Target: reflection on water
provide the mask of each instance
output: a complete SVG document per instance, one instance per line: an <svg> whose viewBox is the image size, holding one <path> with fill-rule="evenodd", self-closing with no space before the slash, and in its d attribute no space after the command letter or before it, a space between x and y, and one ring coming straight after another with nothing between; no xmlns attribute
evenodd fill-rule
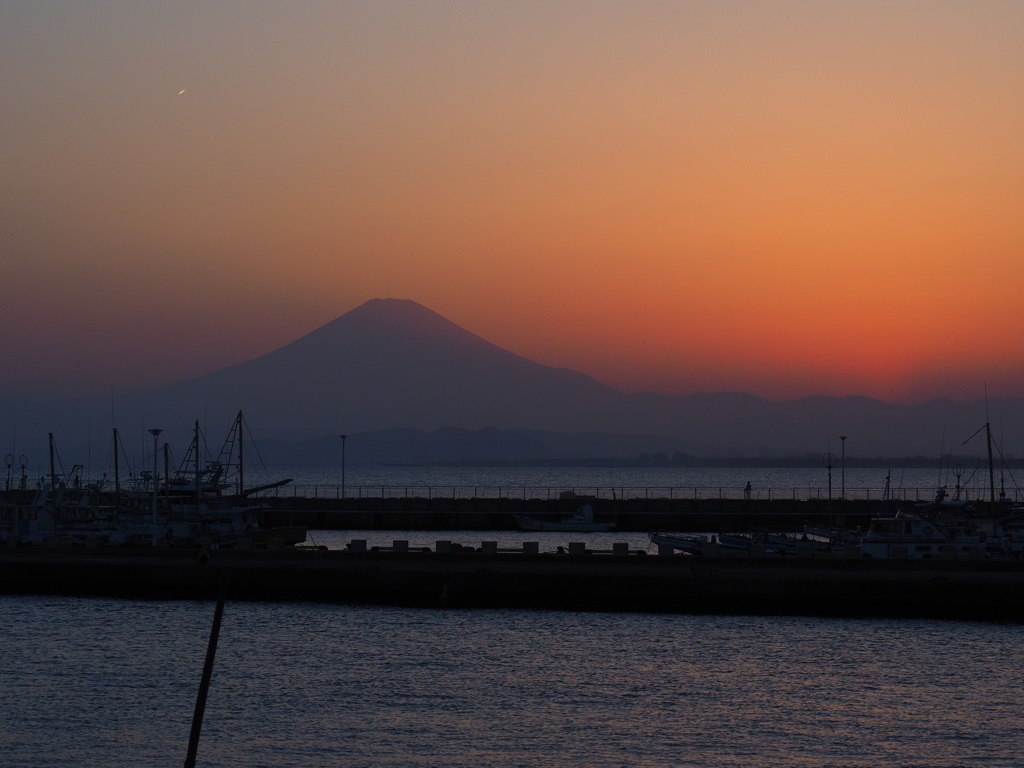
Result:
<svg viewBox="0 0 1024 768"><path fill-rule="evenodd" d="M200 765L214 767L287 766L748 766L1017 766L1024 737L1018 706L1023 661L1016 626L947 622L500 611L424 610L342 605L227 604L199 757ZM182 765L213 603L3 597L0 633L0 745L7 768Z"/></svg>

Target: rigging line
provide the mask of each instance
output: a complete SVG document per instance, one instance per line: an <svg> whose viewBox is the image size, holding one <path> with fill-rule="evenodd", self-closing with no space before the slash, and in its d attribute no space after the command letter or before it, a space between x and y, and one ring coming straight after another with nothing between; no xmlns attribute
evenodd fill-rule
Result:
<svg viewBox="0 0 1024 768"><path fill-rule="evenodd" d="M265 474L270 474L260 452L257 442L247 421L243 418L242 423L242 429L248 434L251 448L255 452L261 468Z"/></svg>
<svg viewBox="0 0 1024 768"><path fill-rule="evenodd" d="M981 432L986 429L989 425L987 421L978 430L960 444L961 448L973 439Z"/></svg>

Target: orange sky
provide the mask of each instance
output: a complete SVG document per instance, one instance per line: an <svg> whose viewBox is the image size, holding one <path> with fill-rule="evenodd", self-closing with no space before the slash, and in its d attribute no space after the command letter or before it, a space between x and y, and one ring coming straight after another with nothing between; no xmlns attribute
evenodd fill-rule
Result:
<svg viewBox="0 0 1024 768"><path fill-rule="evenodd" d="M539 362L577 369L627 391L747 391L777 400L813 394L865 395L902 403L938 397L1024 396L1024 278L1024 5L1013 2L426 2L246 3L237 1L165 4L8 2L0 6L0 97L4 106L1 188L0 395L123 391L214 370L271 351L374 297L411 298L501 346Z"/></svg>

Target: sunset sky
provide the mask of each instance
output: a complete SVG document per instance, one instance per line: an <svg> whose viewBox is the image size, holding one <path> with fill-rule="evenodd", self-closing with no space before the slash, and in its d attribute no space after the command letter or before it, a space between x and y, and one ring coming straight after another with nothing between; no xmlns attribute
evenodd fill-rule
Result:
<svg viewBox="0 0 1024 768"><path fill-rule="evenodd" d="M411 298L500 346L541 363L576 369L625 391L680 393L732 390L783 400L812 394L865 395L903 404L939 397L1024 396L1024 2L817 2L388 1L182 0L178 2L5 0L0 6L2 130L0 188L0 395L70 395L125 391L209 372L276 349L373 298Z"/></svg>

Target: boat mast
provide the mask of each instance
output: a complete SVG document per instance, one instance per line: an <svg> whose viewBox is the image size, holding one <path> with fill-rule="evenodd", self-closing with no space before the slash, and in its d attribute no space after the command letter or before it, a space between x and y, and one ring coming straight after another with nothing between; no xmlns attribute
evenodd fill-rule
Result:
<svg viewBox="0 0 1024 768"><path fill-rule="evenodd" d="M56 495L55 457L54 438L53 433L48 433L49 451L50 478L51 490L55 501Z"/></svg>
<svg viewBox="0 0 1024 768"><path fill-rule="evenodd" d="M987 452L988 466L990 485L990 499L991 511L994 516L996 505L996 499L994 479L994 468L992 448L992 438L991 434L990 423L986 422L985 426L987 441Z"/></svg>
<svg viewBox="0 0 1024 768"><path fill-rule="evenodd" d="M243 427L243 419L242 412L240 409L236 418L236 427L238 431L238 483L237 492L240 497L244 492L244 472L243 449L244 440Z"/></svg>
<svg viewBox="0 0 1024 768"><path fill-rule="evenodd" d="M195 479L196 503L198 506L201 496L200 460L199 452L200 453L199 447L200 445L199 422L197 418L194 423L195 467Z"/></svg>
<svg viewBox="0 0 1024 768"><path fill-rule="evenodd" d="M120 493L119 468L118 431L116 427L113 430L113 443L114 473L115 495L114 503L115 509L119 507Z"/></svg>
<svg viewBox="0 0 1024 768"><path fill-rule="evenodd" d="M56 482L54 437L53 433L48 433L50 472L50 494L52 509L53 533L56 537L58 529L58 512Z"/></svg>

